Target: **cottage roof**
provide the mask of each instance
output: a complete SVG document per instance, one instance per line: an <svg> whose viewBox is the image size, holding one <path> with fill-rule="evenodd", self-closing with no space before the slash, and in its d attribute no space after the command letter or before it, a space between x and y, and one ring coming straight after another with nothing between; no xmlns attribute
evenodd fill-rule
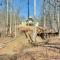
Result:
<svg viewBox="0 0 60 60"><path fill-rule="evenodd" d="M27 18L29 19L25 22L32 21L33 23L33 19L31 18Z"/></svg>

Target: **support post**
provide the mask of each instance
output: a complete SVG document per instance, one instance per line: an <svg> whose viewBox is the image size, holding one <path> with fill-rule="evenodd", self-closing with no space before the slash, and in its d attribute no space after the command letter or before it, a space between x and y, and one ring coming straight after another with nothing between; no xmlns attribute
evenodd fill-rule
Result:
<svg viewBox="0 0 60 60"><path fill-rule="evenodd" d="M59 9L59 7L60 9L59 4L60 6L59 1L57 1L57 13L58 23L58 27L59 39L60 37L60 25L59 27L60 23L58 22L60 22L59 19L60 21L59 16L60 16Z"/></svg>
<svg viewBox="0 0 60 60"><path fill-rule="evenodd" d="M16 14L15 16L16 11L14 14L15 26L15 38L16 36Z"/></svg>
<svg viewBox="0 0 60 60"><path fill-rule="evenodd" d="M10 35L12 31L12 25L11 27L12 19L12 7L9 8L11 8L10 17Z"/></svg>
<svg viewBox="0 0 60 60"><path fill-rule="evenodd" d="M37 34L36 29L36 25L34 25L33 32L33 40L36 44L36 36ZM36 0L34 0L34 20L36 17Z"/></svg>
<svg viewBox="0 0 60 60"><path fill-rule="evenodd" d="M46 14L45 16L46 11L45 10L46 10L45 5L45 0L44 0L43 4L44 4L44 12L43 10L44 18L44 28L46 28Z"/></svg>
<svg viewBox="0 0 60 60"><path fill-rule="evenodd" d="M36 17L36 0L34 0L34 17Z"/></svg>
<svg viewBox="0 0 60 60"><path fill-rule="evenodd" d="M8 0L6 0L7 4L7 25L6 30L6 34L8 34Z"/></svg>
<svg viewBox="0 0 60 60"><path fill-rule="evenodd" d="M29 18L29 0L28 1L28 20Z"/></svg>

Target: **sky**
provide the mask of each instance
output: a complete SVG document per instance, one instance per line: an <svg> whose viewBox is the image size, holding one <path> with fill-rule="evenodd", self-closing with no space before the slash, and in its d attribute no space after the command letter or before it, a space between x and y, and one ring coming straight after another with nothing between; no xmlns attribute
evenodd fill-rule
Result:
<svg viewBox="0 0 60 60"><path fill-rule="evenodd" d="M14 10L18 9L16 10L19 12L17 12L19 15L20 16L24 17L22 16L27 17L28 15L28 0L12 0L13 11ZM41 16L41 12L42 4L42 0L36 0L36 14L37 18L39 16ZM32 16L33 18L34 14L34 0L29 0L29 16ZM4 1L3 3L4 0L0 0L0 10L3 9L4 5ZM1 4L1 2L2 2L2 3Z"/></svg>

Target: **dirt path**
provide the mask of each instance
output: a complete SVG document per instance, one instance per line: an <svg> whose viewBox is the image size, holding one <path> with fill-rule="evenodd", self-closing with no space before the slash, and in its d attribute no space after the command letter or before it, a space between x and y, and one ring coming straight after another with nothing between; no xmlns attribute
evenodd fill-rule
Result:
<svg viewBox="0 0 60 60"><path fill-rule="evenodd" d="M31 48L25 49L20 57L19 56L17 60L60 60L60 53L56 51L59 51L51 48L41 47L33 47Z"/></svg>
<svg viewBox="0 0 60 60"><path fill-rule="evenodd" d="M26 34L20 33L20 37L19 35L16 39L15 37L15 40L6 44L4 48L0 48L0 60L2 59L5 60L3 59L8 60L60 60L60 49L50 48L50 47L36 46L38 47L30 46L30 43L29 45L28 40L25 35ZM54 42L56 41L52 41L56 38L53 39L49 42ZM38 38L39 40L41 39L39 38ZM56 40L57 41L60 39ZM6 55L5 56L5 54L6 54Z"/></svg>
<svg viewBox="0 0 60 60"><path fill-rule="evenodd" d="M9 42L5 44L0 43L0 55L3 54L12 54L20 52L18 51L21 50L25 47L27 42L28 42L24 34L22 34L16 38L12 41ZM1 47L2 45L3 47L4 48Z"/></svg>

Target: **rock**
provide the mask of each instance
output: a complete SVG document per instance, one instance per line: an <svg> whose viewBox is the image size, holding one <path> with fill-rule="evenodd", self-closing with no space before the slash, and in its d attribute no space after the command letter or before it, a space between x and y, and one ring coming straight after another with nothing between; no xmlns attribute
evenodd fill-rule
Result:
<svg viewBox="0 0 60 60"><path fill-rule="evenodd" d="M10 60L9 56L7 55L0 55L0 60Z"/></svg>

